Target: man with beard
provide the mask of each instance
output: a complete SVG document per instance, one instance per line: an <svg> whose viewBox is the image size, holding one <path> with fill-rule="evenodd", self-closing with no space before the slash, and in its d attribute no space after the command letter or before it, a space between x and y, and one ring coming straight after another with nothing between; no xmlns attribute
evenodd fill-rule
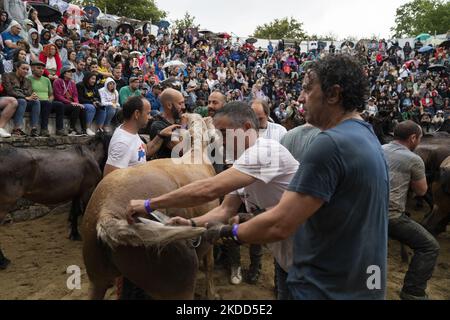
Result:
<svg viewBox="0 0 450 320"><path fill-rule="evenodd" d="M163 110L161 114L156 117L150 128L150 136L152 140L159 135L164 141L157 153L157 158L171 158L172 149L180 142L172 141L170 137L165 137L161 136L161 131L174 124L178 124L180 122L182 113L184 113L186 108L185 105L185 101L183 95L177 90L169 88L163 91L160 96L160 100Z"/></svg>
<svg viewBox="0 0 450 320"><path fill-rule="evenodd" d="M161 145L163 139L171 136L173 130L180 126L174 125L169 126L160 132L158 136L153 139L147 145L142 141L138 134L139 130L146 127L148 122L151 109L150 103L145 98L139 97L131 97L123 106L124 123L115 131L110 143L108 153L108 159L104 171L104 177L116 170L135 166L147 162L147 157L157 152L155 146Z"/></svg>
<svg viewBox="0 0 450 320"><path fill-rule="evenodd" d="M232 239L237 243L260 244L271 243L289 238L294 234L293 263L289 270L287 282L292 299L313 300L331 299L342 300L363 299L384 299L386 291L389 190L388 168L380 145L370 125L363 121L356 109L363 107L368 89L368 82L360 64L352 58L344 55L330 55L311 64L305 76L300 101L304 106L307 121L321 130L309 147L297 172L277 205L264 207L267 211L242 224L226 225L207 221L194 221L197 226L204 226L206 222L207 232L203 234L203 240L213 242ZM161 205L160 199L148 199L148 211L156 210L166 207L193 207L217 198L218 183L208 183L206 188L198 187L202 182L197 182L196 188L182 198L179 194L191 186L181 188L164 199L177 199L178 204L168 202ZM141 214L147 212L140 202L131 204L126 212L132 216L134 212ZM220 123L214 123L220 129Z"/></svg>

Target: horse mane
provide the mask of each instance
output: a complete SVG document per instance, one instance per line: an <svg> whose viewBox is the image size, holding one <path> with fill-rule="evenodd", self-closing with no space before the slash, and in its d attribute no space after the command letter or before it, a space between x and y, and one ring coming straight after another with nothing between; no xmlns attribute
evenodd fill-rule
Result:
<svg viewBox="0 0 450 320"><path fill-rule="evenodd" d="M197 114L192 113L188 113L183 115L185 124L187 124L189 135L191 139L189 152L183 155L183 159L188 159L194 157L200 153L204 162L211 163L210 159L207 156L206 151L209 145L215 141L219 138L213 124L212 118L209 117L205 118ZM200 145L197 143L200 141Z"/></svg>

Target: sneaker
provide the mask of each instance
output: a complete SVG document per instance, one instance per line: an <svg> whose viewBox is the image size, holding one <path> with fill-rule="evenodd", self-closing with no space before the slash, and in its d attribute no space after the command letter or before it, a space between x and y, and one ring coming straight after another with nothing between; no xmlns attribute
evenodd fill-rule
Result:
<svg viewBox="0 0 450 320"><path fill-rule="evenodd" d="M429 296L426 294L423 296L418 296L406 293L403 291L401 291L400 296L401 299L404 300L429 300Z"/></svg>
<svg viewBox="0 0 450 320"><path fill-rule="evenodd" d="M88 130L82 130L80 135L83 136L88 136L87 131Z"/></svg>
<svg viewBox="0 0 450 320"><path fill-rule="evenodd" d="M56 135L59 136L67 136L67 134L64 129L60 129L62 130L56 130Z"/></svg>
<svg viewBox="0 0 450 320"><path fill-rule="evenodd" d="M25 137L27 136L27 134L19 128L20 129L14 129L11 134L14 136L18 136Z"/></svg>
<svg viewBox="0 0 450 320"><path fill-rule="evenodd" d="M7 132L4 128L0 128L0 138L7 138L11 137L11 134Z"/></svg>
<svg viewBox="0 0 450 320"><path fill-rule="evenodd" d="M257 283L259 279L261 271L261 265L256 266L252 265L251 264L247 274L246 280L249 284L253 284L253 285Z"/></svg>
<svg viewBox="0 0 450 320"><path fill-rule="evenodd" d="M34 129L31 129L30 136L33 137L38 137L40 136L37 129L36 128L32 128Z"/></svg>
<svg viewBox="0 0 450 320"><path fill-rule="evenodd" d="M231 275L230 280L231 284L236 285L241 284L242 280L242 271L240 266L238 267L231 267Z"/></svg>
<svg viewBox="0 0 450 320"><path fill-rule="evenodd" d="M70 129L68 136L77 137L83 136L82 135L81 133L74 129Z"/></svg>
<svg viewBox="0 0 450 320"><path fill-rule="evenodd" d="M93 131L89 128L84 132L89 136L91 137L95 136L95 132Z"/></svg>
<svg viewBox="0 0 450 320"><path fill-rule="evenodd" d="M48 130L46 129L41 129L40 135L43 137L50 137L50 134Z"/></svg>

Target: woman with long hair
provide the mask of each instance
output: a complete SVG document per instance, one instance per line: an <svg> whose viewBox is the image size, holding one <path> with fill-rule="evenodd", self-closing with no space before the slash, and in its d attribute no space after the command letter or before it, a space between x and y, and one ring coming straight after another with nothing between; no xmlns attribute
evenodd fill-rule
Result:
<svg viewBox="0 0 450 320"><path fill-rule="evenodd" d="M33 61L38 60L38 58L43 49L43 47L41 43L40 42L40 35L38 31L34 28L31 28L28 32L29 38L30 52L32 55L32 59Z"/></svg>
<svg viewBox="0 0 450 320"><path fill-rule="evenodd" d="M97 75L89 71L85 76L82 82L76 84L78 95L79 102L83 105L86 111L86 131L89 136L94 136L96 131L91 129L91 126L96 114L97 114L97 123L98 128L102 128L104 124L105 118L106 109L101 105L99 92L96 87L97 81Z"/></svg>
<svg viewBox="0 0 450 320"><path fill-rule="evenodd" d="M112 78L113 74L112 76L111 66L106 56L103 56L99 61L98 72L103 78L101 82L100 80L100 84L103 85L105 84L107 78Z"/></svg>
<svg viewBox="0 0 450 320"><path fill-rule="evenodd" d="M76 64L77 52L74 50L69 50L67 54L67 59L65 63L64 64L65 67L69 67L72 69L76 69L77 62Z"/></svg>
<svg viewBox="0 0 450 320"><path fill-rule="evenodd" d="M47 44L43 49L43 50L39 56L40 61L46 64L46 67L44 71L44 75L53 81L59 78L60 72L62 68L62 62L57 49L56 45L52 44Z"/></svg>
<svg viewBox="0 0 450 320"><path fill-rule="evenodd" d="M1 33L7 30L12 20L9 17L8 11L2 10L0 12L0 33Z"/></svg>
<svg viewBox="0 0 450 320"><path fill-rule="evenodd" d="M5 60L3 63L5 73L9 73L15 71L14 69L16 69L14 67L17 62L21 61L29 63L29 61L27 61L27 51L21 48L19 48L15 50L13 54L13 58L10 60Z"/></svg>
<svg viewBox="0 0 450 320"><path fill-rule="evenodd" d="M37 30L39 32L41 32L44 28L38 17L38 12L36 9L32 8L29 13L28 18L28 19L32 21L33 25L33 28Z"/></svg>

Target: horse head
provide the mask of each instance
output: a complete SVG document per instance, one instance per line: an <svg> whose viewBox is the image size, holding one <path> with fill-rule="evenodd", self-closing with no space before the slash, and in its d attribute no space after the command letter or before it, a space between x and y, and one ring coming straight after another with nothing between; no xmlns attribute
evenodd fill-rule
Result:
<svg viewBox="0 0 450 320"><path fill-rule="evenodd" d="M303 116L297 108L290 108L290 109L287 116L283 121L282 119L281 123L288 131L299 126L303 125L307 122L306 121Z"/></svg>
<svg viewBox="0 0 450 320"><path fill-rule="evenodd" d="M108 150L110 142L112 138L112 135L104 133L97 133L95 137L89 141L87 145L90 151L91 151L101 170L103 173L104 167L105 167L108 155Z"/></svg>
<svg viewBox="0 0 450 320"><path fill-rule="evenodd" d="M184 138L191 139L185 143L189 145L189 152L184 154L184 158L192 157L196 157L197 160L199 156L205 163L211 163L211 162L208 156L208 152L210 149L211 144L218 140L219 138L218 134L214 127L211 117L203 118L199 114L187 113L182 116L181 124L187 128L187 132L185 132Z"/></svg>

